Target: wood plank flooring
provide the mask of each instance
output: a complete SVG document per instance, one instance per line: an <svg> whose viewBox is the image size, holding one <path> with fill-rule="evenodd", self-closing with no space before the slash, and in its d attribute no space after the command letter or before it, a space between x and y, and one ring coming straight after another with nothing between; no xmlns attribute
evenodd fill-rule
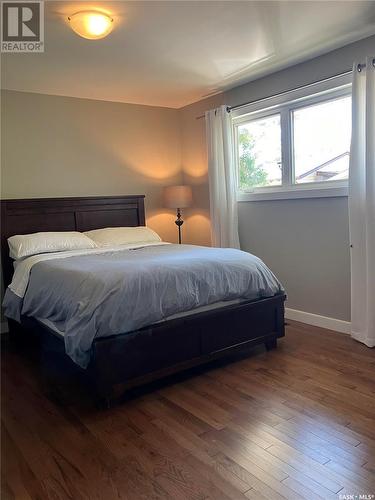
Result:
<svg viewBox="0 0 375 500"><path fill-rule="evenodd" d="M375 493L375 352L343 335L291 321L277 349L267 353L262 346L248 357L215 364L172 379L136 393L121 404L107 411L98 410L76 385L63 389L58 399L47 397L38 366L26 356L4 349L2 357L2 499L132 499L209 499L344 499L351 495L367 495L370 500Z"/></svg>

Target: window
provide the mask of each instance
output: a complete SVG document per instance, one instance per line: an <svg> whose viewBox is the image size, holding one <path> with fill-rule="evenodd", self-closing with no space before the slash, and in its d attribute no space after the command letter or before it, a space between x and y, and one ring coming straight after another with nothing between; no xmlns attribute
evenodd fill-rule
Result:
<svg viewBox="0 0 375 500"><path fill-rule="evenodd" d="M324 182L348 178L350 141L351 137L351 97L338 98L321 103L294 110L292 119L293 129L293 143L295 182L297 184L309 182Z"/></svg>
<svg viewBox="0 0 375 500"><path fill-rule="evenodd" d="M281 155L281 133L280 114L276 114L271 116L254 120L238 127L239 163L239 188L245 190L249 187L253 188L265 186L282 186Z"/></svg>
<svg viewBox="0 0 375 500"><path fill-rule="evenodd" d="M305 197L346 195L349 166L349 158L351 134L351 86L347 84L337 88L316 92L316 87L306 95L298 94L294 100L292 92L281 102L274 104L274 98L265 101L263 109L257 102L253 111L251 105L241 114L237 111L233 117L235 139L237 172L239 199L272 199Z"/></svg>

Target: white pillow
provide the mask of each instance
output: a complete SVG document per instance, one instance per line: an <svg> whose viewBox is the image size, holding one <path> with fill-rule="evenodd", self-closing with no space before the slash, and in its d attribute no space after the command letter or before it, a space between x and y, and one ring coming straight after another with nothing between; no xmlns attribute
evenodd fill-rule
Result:
<svg viewBox="0 0 375 500"><path fill-rule="evenodd" d="M99 229L86 232L84 234L94 241L98 246L102 247L113 246L136 243L157 242L161 241L160 236L152 230L144 226L139 226L137 227L120 227Z"/></svg>
<svg viewBox="0 0 375 500"><path fill-rule="evenodd" d="M71 250L97 248L96 243L80 232L71 231L73 232L41 232L25 235L16 235L8 238L8 243L10 251L10 257L14 259L19 259L36 254L47 253Z"/></svg>

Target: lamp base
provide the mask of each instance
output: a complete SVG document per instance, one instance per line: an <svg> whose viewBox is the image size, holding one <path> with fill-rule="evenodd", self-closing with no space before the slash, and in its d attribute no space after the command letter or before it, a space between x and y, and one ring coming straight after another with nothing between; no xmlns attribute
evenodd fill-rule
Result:
<svg viewBox="0 0 375 500"><path fill-rule="evenodd" d="M175 223L178 227L178 239L179 239L178 243L181 244L181 226L183 225L184 221L183 221L180 209L178 207L177 212L177 218L175 221Z"/></svg>

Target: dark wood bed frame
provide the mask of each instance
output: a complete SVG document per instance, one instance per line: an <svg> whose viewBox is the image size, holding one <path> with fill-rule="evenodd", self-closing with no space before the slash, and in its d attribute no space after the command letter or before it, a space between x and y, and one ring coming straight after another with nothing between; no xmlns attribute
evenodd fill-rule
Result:
<svg viewBox="0 0 375 500"><path fill-rule="evenodd" d="M268 298L243 302L155 324L134 332L96 339L93 343L91 361L85 373L94 384L97 396L108 405L118 391L145 383L262 343L269 349L276 347L278 338L284 336L284 294ZM144 195L127 196L6 200L1 201L1 243L3 274L5 287L10 283L13 272L13 263L9 256L7 240L11 235L47 231L84 231L106 227L131 226L145 225ZM15 335L19 332L31 331L37 334L44 344L61 350L66 359L63 339L47 327L34 319L23 317L21 324L9 320L10 334Z"/></svg>

